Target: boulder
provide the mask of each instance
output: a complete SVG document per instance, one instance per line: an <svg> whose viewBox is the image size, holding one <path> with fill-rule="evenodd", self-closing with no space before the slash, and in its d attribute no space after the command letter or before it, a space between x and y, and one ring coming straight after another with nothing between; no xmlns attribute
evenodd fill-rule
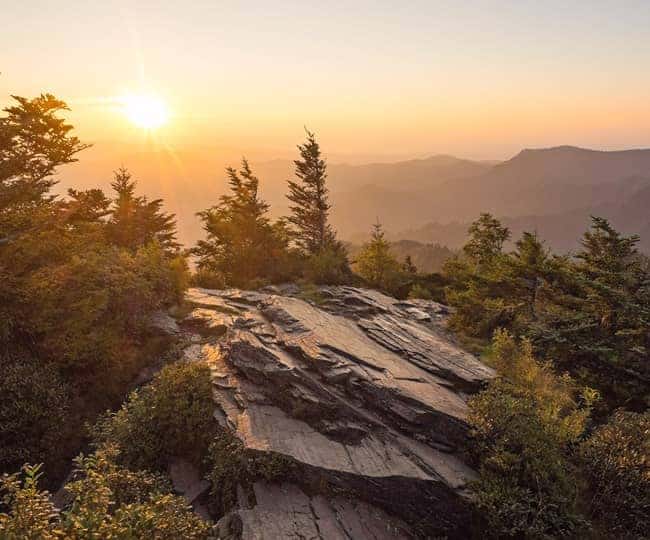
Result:
<svg viewBox="0 0 650 540"><path fill-rule="evenodd" d="M492 370L456 345L444 328L449 309L430 301L399 301L374 291L349 287L321 287L314 303L302 300L299 289L277 287L265 292L191 289L186 298L197 307L180 326L190 333L203 326L202 340L185 350L186 359L205 359L210 364L214 388L215 416L225 435L241 443L242 451L255 462L282 463L281 474L243 475L231 505L215 529L248 538L398 538L442 536L464 538L471 514L466 484L476 476L462 458L467 435L467 397L481 388L494 375Z"/></svg>

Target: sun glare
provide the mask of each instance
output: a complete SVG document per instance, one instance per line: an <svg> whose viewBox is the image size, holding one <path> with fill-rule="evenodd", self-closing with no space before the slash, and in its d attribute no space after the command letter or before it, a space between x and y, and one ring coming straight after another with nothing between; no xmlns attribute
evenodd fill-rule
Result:
<svg viewBox="0 0 650 540"><path fill-rule="evenodd" d="M165 102L157 96L145 94L129 94L121 98L121 102L124 114L135 125L143 129L150 130L158 128L167 123L169 119L169 111Z"/></svg>

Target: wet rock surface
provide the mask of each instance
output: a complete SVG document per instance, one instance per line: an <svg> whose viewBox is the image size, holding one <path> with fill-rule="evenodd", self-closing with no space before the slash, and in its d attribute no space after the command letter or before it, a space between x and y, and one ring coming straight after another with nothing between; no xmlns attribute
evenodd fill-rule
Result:
<svg viewBox="0 0 650 540"><path fill-rule="evenodd" d="M469 514L466 485L475 475L461 458L461 447L467 436L467 398L493 376L493 372L454 343L443 328L448 308L430 301L398 301L374 291L348 287L321 287L309 302L300 298L297 287L270 287L267 292L191 289L186 298L196 307L180 326L186 332L201 336L185 350L186 359L206 358L211 366L216 407L213 415L227 433L241 441L245 450L270 459L279 457L292 465L285 476L271 481L261 478L237 490L236 503L218 524L216 529L222 538L357 538L465 537Z"/></svg>

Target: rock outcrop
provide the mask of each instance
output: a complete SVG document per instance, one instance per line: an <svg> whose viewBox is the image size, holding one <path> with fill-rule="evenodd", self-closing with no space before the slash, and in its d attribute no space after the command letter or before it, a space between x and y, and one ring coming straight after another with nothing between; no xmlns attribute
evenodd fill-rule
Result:
<svg viewBox="0 0 650 540"><path fill-rule="evenodd" d="M443 329L447 308L430 301L398 301L376 292L348 287L321 287L309 302L300 298L296 287L269 288L268 292L190 289L187 299L196 307L180 326L200 337L184 351L188 359L206 358L211 366L216 407L214 416L226 433L257 465L258 474L240 474L233 477L236 488L216 528L222 538L364 538L464 537L470 520L466 485L475 475L462 458L462 447L467 435L466 399L494 375L491 370L455 344Z"/></svg>

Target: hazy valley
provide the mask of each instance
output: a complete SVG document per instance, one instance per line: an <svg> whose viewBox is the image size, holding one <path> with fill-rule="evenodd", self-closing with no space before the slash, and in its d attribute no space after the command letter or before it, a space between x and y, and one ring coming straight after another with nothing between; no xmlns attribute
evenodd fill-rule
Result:
<svg viewBox="0 0 650 540"><path fill-rule="evenodd" d="M589 223L590 214L606 217L622 232L642 235L642 250L650 250L650 219L647 209L650 204L650 150L597 151L561 146L553 148L524 150L512 158L502 162L473 161L440 155L427 158L389 163L353 164L328 164L328 181L333 206L331 222L344 240L359 244L367 239L372 224L379 220L384 226L390 239L440 244L456 250L465 242L469 223L485 210L498 216L512 231L515 239L524 231L537 231L552 249L563 252L577 248L576 240ZM239 156L220 156L206 149L171 151L162 148L134 151L126 147L99 147L88 151L88 158L65 172L65 181L59 186L61 190L98 184L108 186L116 162L129 168L145 192L166 199L169 209L178 216L180 240L189 245L203 234L195 214L226 191L225 167L239 165ZM293 164L290 160L252 161L251 165L260 179L260 194L270 203L272 217L287 214L286 183L292 174Z"/></svg>

